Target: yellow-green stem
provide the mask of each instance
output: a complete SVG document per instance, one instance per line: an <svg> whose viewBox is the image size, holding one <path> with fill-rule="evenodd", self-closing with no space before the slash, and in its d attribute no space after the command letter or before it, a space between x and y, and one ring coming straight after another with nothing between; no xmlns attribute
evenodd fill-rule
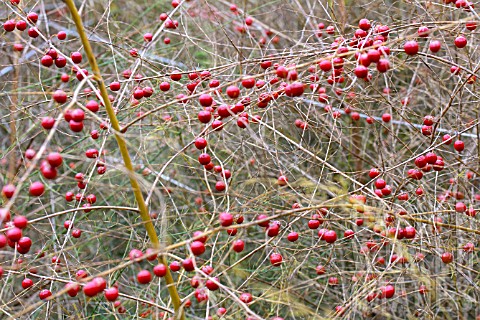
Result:
<svg viewBox="0 0 480 320"><path fill-rule="evenodd" d="M85 32L81 18L75 5L73 0L65 0L74 21L86 54L93 72L95 81L98 85L103 101L123 159L124 164L128 172L131 184L138 206L140 214L153 247L158 250L160 246L158 237L151 219L139 184L135 176L132 163L124 137L119 133L120 127L117 117L108 97L108 93L103 80L89 41ZM184 319L183 309L181 305L181 300L179 296L172 276L167 267L167 273L164 278L165 278L170 296L175 309L177 318ZM167 266L166 257L160 254L159 261Z"/></svg>

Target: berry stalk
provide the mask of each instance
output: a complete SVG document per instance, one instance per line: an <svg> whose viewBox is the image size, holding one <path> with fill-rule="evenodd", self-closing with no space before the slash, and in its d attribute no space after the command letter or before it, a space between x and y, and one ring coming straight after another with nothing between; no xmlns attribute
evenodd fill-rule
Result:
<svg viewBox="0 0 480 320"><path fill-rule="evenodd" d="M74 21L90 65L93 71L94 78L100 90L101 96L103 101L122 156L124 164L128 172L130 181L138 206L140 214L151 242L154 249L159 249L160 245L158 237L151 219L139 184L135 176L132 163L124 137L120 133L120 126L114 110L108 97L108 93L106 88L97 63L91 46L87 36L80 16L73 0L65 0ZM172 276L169 269L164 277L167 283L167 287L178 319L185 319L183 313L181 300L179 296ZM159 260L163 265L168 265L165 256L160 255Z"/></svg>

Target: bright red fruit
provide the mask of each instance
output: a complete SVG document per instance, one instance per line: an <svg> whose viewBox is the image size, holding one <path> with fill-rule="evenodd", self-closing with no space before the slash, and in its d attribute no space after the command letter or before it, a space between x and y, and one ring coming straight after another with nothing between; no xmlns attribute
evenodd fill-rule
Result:
<svg viewBox="0 0 480 320"><path fill-rule="evenodd" d="M444 252L441 256L441 260L446 264L448 264L452 262L453 260L453 254L449 252Z"/></svg>
<svg viewBox="0 0 480 320"><path fill-rule="evenodd" d="M151 273L147 270L141 270L137 275L137 279L139 283L143 284L147 284L151 281L152 277Z"/></svg>
<svg viewBox="0 0 480 320"><path fill-rule="evenodd" d="M382 297L389 299L393 297L395 293L395 287L392 285L388 285L386 286L381 288L382 293Z"/></svg>
<svg viewBox="0 0 480 320"><path fill-rule="evenodd" d="M35 196L40 196L44 194L45 188L42 182L36 181L31 184L29 190L30 195Z"/></svg>
<svg viewBox="0 0 480 320"><path fill-rule="evenodd" d="M231 98L234 99L239 97L240 93L240 91L238 87L234 86L229 86L226 90L227 95Z"/></svg>
<svg viewBox="0 0 480 320"><path fill-rule="evenodd" d="M114 301L118 298L119 294L119 292L117 288L116 287L112 287L107 289L106 289L104 294L105 298L109 301Z"/></svg>
<svg viewBox="0 0 480 320"><path fill-rule="evenodd" d="M245 246L244 241L242 240L235 240L232 247L234 251L238 253L243 251Z"/></svg>
<svg viewBox="0 0 480 320"><path fill-rule="evenodd" d="M15 243L16 242L18 242L22 237L22 230L16 227L13 228L6 231L6 233L7 240L8 240Z"/></svg>
<svg viewBox="0 0 480 320"><path fill-rule="evenodd" d="M95 296L99 293L101 292L101 287L97 281L92 280L83 286L83 291L86 296L91 297Z"/></svg>
<svg viewBox="0 0 480 320"><path fill-rule="evenodd" d="M363 31L368 31L370 29L371 25L370 21L369 20L364 18L360 20L358 25L360 29L365 30Z"/></svg>
<svg viewBox="0 0 480 320"><path fill-rule="evenodd" d="M225 212L222 212L219 216L220 223L222 227L227 227L233 224L234 220L233 215L229 213Z"/></svg>
<svg viewBox="0 0 480 320"><path fill-rule="evenodd" d="M52 98L58 103L65 103L67 100L67 94L62 90L57 90L53 93Z"/></svg>
<svg viewBox="0 0 480 320"><path fill-rule="evenodd" d="M373 179L380 175L380 171L378 169L374 168L372 168L369 172L369 176L372 180Z"/></svg>
<svg viewBox="0 0 480 320"><path fill-rule="evenodd" d="M164 277L166 275L167 271L167 267L163 264L158 264L153 268L153 272L155 276L160 277Z"/></svg>
<svg viewBox="0 0 480 320"><path fill-rule="evenodd" d="M465 146L463 141L459 140L458 140L456 141L455 141L454 145L454 149L459 152L463 151Z"/></svg>
<svg viewBox="0 0 480 320"><path fill-rule="evenodd" d="M27 289L31 287L34 284L32 280L28 278L25 278L22 282L22 287L23 289Z"/></svg>
<svg viewBox="0 0 480 320"><path fill-rule="evenodd" d="M46 289L39 291L39 298L42 300L44 300L51 296L52 296L52 292L50 290Z"/></svg>
<svg viewBox="0 0 480 320"><path fill-rule="evenodd" d="M116 91L120 90L121 86L119 82L116 81L111 83L110 84L109 86L112 91Z"/></svg>
<svg viewBox="0 0 480 320"><path fill-rule="evenodd" d="M270 256L270 261L273 266L280 266L282 262L283 258L282 257L279 253L272 253Z"/></svg>
<svg viewBox="0 0 480 320"><path fill-rule="evenodd" d="M288 178L286 176L282 175L280 176L279 176L277 181L278 185L283 186L287 185L288 181Z"/></svg>
<svg viewBox="0 0 480 320"><path fill-rule="evenodd" d="M205 110L203 110L198 113L198 118L200 122L205 123L209 123L212 118L212 116L210 112Z"/></svg>
<svg viewBox="0 0 480 320"><path fill-rule="evenodd" d="M249 293L242 293L239 298L243 303L248 304L252 302L253 300L253 296Z"/></svg>
<svg viewBox="0 0 480 320"><path fill-rule="evenodd" d="M205 153L201 154L200 154L198 158L199 163L203 165L207 165L211 162L211 158L209 154Z"/></svg>
<svg viewBox="0 0 480 320"><path fill-rule="evenodd" d="M456 47L460 48L464 48L467 44L467 39L462 35L456 38L454 42Z"/></svg>
<svg viewBox="0 0 480 320"><path fill-rule="evenodd" d="M12 198L14 194L16 189L14 185L10 184L6 184L2 189L2 194L8 199Z"/></svg>
<svg viewBox="0 0 480 320"><path fill-rule="evenodd" d="M440 51L441 47L441 42L437 40L432 40L429 45L430 52L431 51L435 53L439 51Z"/></svg>
<svg viewBox="0 0 480 320"><path fill-rule="evenodd" d="M414 55L418 53L419 47L417 42L413 40L409 40L411 41L407 41L404 45L404 51L409 55Z"/></svg>
<svg viewBox="0 0 480 320"><path fill-rule="evenodd" d="M81 53L79 52L72 52L71 54L71 58L73 62L77 64L81 63L83 58Z"/></svg>
<svg viewBox="0 0 480 320"><path fill-rule="evenodd" d="M55 152L51 152L47 157L47 160L50 166L56 168L54 167L58 167L62 164L63 160L62 157L59 153Z"/></svg>
<svg viewBox="0 0 480 320"><path fill-rule="evenodd" d="M14 226L20 229L23 229L27 227L28 223L28 219L26 217L22 216L16 216L13 220L13 222Z"/></svg>
<svg viewBox="0 0 480 320"><path fill-rule="evenodd" d="M337 240L337 236L336 232L332 230L329 230L324 233L323 238L327 243L333 243Z"/></svg>
<svg viewBox="0 0 480 320"><path fill-rule="evenodd" d="M195 241L191 243L190 248L191 249L193 254L197 256L203 254L205 251L205 246L203 242L199 241Z"/></svg>
<svg viewBox="0 0 480 320"><path fill-rule="evenodd" d="M287 237L288 241L293 242L297 241L299 237L299 236L297 232L292 232L290 233L289 233Z"/></svg>
<svg viewBox="0 0 480 320"><path fill-rule="evenodd" d="M203 94L199 96L199 101L202 106L207 107L211 106L213 102L211 95L207 94Z"/></svg>

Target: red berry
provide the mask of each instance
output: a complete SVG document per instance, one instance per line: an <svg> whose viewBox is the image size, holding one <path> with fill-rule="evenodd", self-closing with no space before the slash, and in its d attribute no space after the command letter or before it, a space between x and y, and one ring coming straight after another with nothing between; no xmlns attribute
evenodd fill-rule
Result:
<svg viewBox="0 0 480 320"><path fill-rule="evenodd" d="M467 44L467 39L462 35L456 38L454 42L456 47L460 48L464 48Z"/></svg>
<svg viewBox="0 0 480 320"><path fill-rule="evenodd" d="M129 259L132 260L138 259L142 257L143 257L143 252L140 250L136 249L132 249L129 253Z"/></svg>
<svg viewBox="0 0 480 320"><path fill-rule="evenodd" d="M354 71L355 75L359 78L366 78L367 76L369 71L368 68L362 65L358 65L355 69Z"/></svg>
<svg viewBox="0 0 480 320"><path fill-rule="evenodd" d="M391 115L387 113L386 113L382 115L382 120L387 123L391 121Z"/></svg>
<svg viewBox="0 0 480 320"><path fill-rule="evenodd" d="M289 233L287 237L288 241L293 242L297 241L299 237L299 236L297 232L292 232L290 233Z"/></svg>
<svg viewBox="0 0 480 320"><path fill-rule="evenodd" d="M234 221L233 215L229 213L225 212L222 212L219 216L220 223L222 227L227 227L232 225Z"/></svg>
<svg viewBox="0 0 480 320"><path fill-rule="evenodd" d="M2 194L8 199L12 198L14 194L16 189L14 185L10 184L6 184L2 189Z"/></svg>
<svg viewBox="0 0 480 320"><path fill-rule="evenodd" d="M278 253L272 253L270 256L270 261L273 266L277 266L281 265L283 259L282 256Z"/></svg>
<svg viewBox="0 0 480 320"><path fill-rule="evenodd" d="M170 265L169 267L171 271L176 272L180 270L181 266L179 262L177 261L173 261Z"/></svg>
<svg viewBox="0 0 480 320"><path fill-rule="evenodd" d="M249 89L254 87L256 82L255 78L251 77L246 78L242 79L242 86Z"/></svg>
<svg viewBox="0 0 480 320"><path fill-rule="evenodd" d="M76 229L72 230L72 237L75 238L80 238L81 234L82 233L80 229Z"/></svg>
<svg viewBox="0 0 480 320"><path fill-rule="evenodd" d="M452 262L453 260L453 254L449 252L446 252L441 255L441 260L446 264L448 264Z"/></svg>
<svg viewBox="0 0 480 320"><path fill-rule="evenodd" d="M455 141L454 145L454 149L459 152L463 151L465 146L463 141L459 140L458 140L456 141Z"/></svg>
<svg viewBox="0 0 480 320"><path fill-rule="evenodd" d="M7 240L8 240L15 243L19 241L22 237L22 230L16 227L13 228L6 231L6 233Z"/></svg>
<svg viewBox="0 0 480 320"><path fill-rule="evenodd" d="M147 42L151 42L153 38L153 35L150 33L145 33L143 37L146 43Z"/></svg>
<svg viewBox="0 0 480 320"><path fill-rule="evenodd" d="M476 29L477 27L477 25L475 21L468 21L470 22L466 22L466 29L472 31Z"/></svg>
<svg viewBox="0 0 480 320"><path fill-rule="evenodd" d="M383 73L389 70L390 68L390 64L388 59L380 59L377 64L376 66L378 71L382 73Z"/></svg>
<svg viewBox="0 0 480 320"><path fill-rule="evenodd" d="M160 277L164 277L166 275L167 271L167 270L166 266L162 264L158 264L153 268L153 272L155 276Z"/></svg>
<svg viewBox="0 0 480 320"><path fill-rule="evenodd" d="M23 289L27 289L31 287L34 284L32 280L28 278L25 278L22 282L22 287Z"/></svg>
<svg viewBox="0 0 480 320"><path fill-rule="evenodd" d="M369 20L367 19L361 19L359 22L359 28L365 31L368 31L370 29L371 25Z"/></svg>
<svg viewBox="0 0 480 320"><path fill-rule="evenodd" d="M121 86L122 85L118 82L117 81L110 83L110 85L109 86L112 91L116 91L120 90Z"/></svg>
<svg viewBox="0 0 480 320"><path fill-rule="evenodd" d="M280 176L279 176L277 180L277 184L280 186L284 186L287 185L288 181L288 178L286 176L282 175Z"/></svg>
<svg viewBox="0 0 480 320"><path fill-rule="evenodd" d="M34 27L30 28L29 27L27 34L28 32L29 37L33 38L37 38L39 35L38 29Z"/></svg>
<svg viewBox="0 0 480 320"><path fill-rule="evenodd" d="M99 151L97 149L91 148L93 149L88 149L85 154L87 158L98 158L99 154Z"/></svg>
<svg viewBox="0 0 480 320"><path fill-rule="evenodd" d="M182 265L185 271L193 271L195 269L193 259L189 258L187 258L182 261Z"/></svg>
<svg viewBox="0 0 480 320"><path fill-rule="evenodd" d="M58 103L65 103L67 100L67 94L62 90L57 90L53 93L52 98Z"/></svg>
<svg viewBox="0 0 480 320"><path fill-rule="evenodd" d="M90 100L88 103L87 101L86 108L89 110L94 113L98 112L99 110L99 106L98 102L97 102L94 100Z"/></svg>
<svg viewBox="0 0 480 320"><path fill-rule="evenodd" d="M380 171L378 169L374 168L372 168L369 172L369 176L372 180L373 179L380 175Z"/></svg>
<svg viewBox="0 0 480 320"><path fill-rule="evenodd" d="M336 232L332 230L328 230L323 236L324 240L328 243L333 243L337 240L337 236Z"/></svg>
<svg viewBox="0 0 480 320"><path fill-rule="evenodd" d="M413 40L409 40L411 41L407 41L404 45L404 51L409 55L414 55L418 53L419 47L417 42Z"/></svg>
<svg viewBox="0 0 480 320"><path fill-rule="evenodd" d="M41 182L37 181L31 184L29 190L30 195L34 196L38 196L36 197L43 195L45 188L43 184Z"/></svg>
<svg viewBox="0 0 480 320"><path fill-rule="evenodd" d="M147 284L151 281L152 277L151 273L147 270L141 270L137 275L137 279L139 283L143 284Z"/></svg>
<svg viewBox="0 0 480 320"><path fill-rule="evenodd" d="M431 51L435 53L439 51L440 51L441 47L441 42L437 40L432 40L429 45L430 52Z"/></svg>
<svg viewBox="0 0 480 320"><path fill-rule="evenodd" d="M41 64L46 67L49 67L53 65L54 61L54 60L50 55L46 55L41 58Z"/></svg>
<svg viewBox="0 0 480 320"><path fill-rule="evenodd" d="M13 222L14 226L20 229L22 229L26 228L28 223L28 219L26 217L22 216L16 216L13 220Z"/></svg>
<svg viewBox="0 0 480 320"><path fill-rule="evenodd" d="M86 296L91 297L95 296L102 291L101 286L99 282L94 280L93 280L84 285L83 287L83 291Z"/></svg>
<svg viewBox="0 0 480 320"><path fill-rule="evenodd" d="M59 153L55 152L51 152L47 157L47 160L50 166L56 168L54 167L58 167L62 164L63 160L62 157Z"/></svg>
<svg viewBox="0 0 480 320"><path fill-rule="evenodd" d="M348 229L344 231L344 237L348 239L353 238L354 234L354 231L350 229Z"/></svg>
<svg viewBox="0 0 480 320"><path fill-rule="evenodd" d="M199 163L203 165L208 165L211 161L211 156L206 153L202 153L204 154L200 154L198 158Z"/></svg>
<svg viewBox="0 0 480 320"><path fill-rule="evenodd" d="M199 97L199 101L202 106L207 107L211 106L213 102L211 95L207 94L203 94Z"/></svg>
<svg viewBox="0 0 480 320"><path fill-rule="evenodd" d="M32 244L32 240L28 237L21 237L18 241L18 245L19 247L24 249L28 251L30 248Z"/></svg>
<svg viewBox="0 0 480 320"><path fill-rule="evenodd" d="M81 53L79 52L72 52L71 54L71 58L73 62L77 64L81 63L83 58Z"/></svg>
<svg viewBox="0 0 480 320"><path fill-rule="evenodd" d="M211 120L212 116L210 112L208 111L203 110L198 113L198 118L200 122L205 123L209 123Z"/></svg>
<svg viewBox="0 0 480 320"><path fill-rule="evenodd" d="M200 137L195 140L195 147L200 150L202 150L206 148L207 144L207 143L206 139L205 139L201 137Z"/></svg>
<svg viewBox="0 0 480 320"><path fill-rule="evenodd" d="M182 74L176 71L175 71L170 74L170 78L174 81L178 81L182 78Z"/></svg>
<svg viewBox="0 0 480 320"><path fill-rule="evenodd" d="M239 94L240 96L240 91L238 87L234 86L229 86L226 91L227 95L231 98L233 99L238 98Z"/></svg>
<svg viewBox="0 0 480 320"><path fill-rule="evenodd" d="M242 293L239 298L243 303L248 304L252 302L253 300L253 298L251 294L249 293Z"/></svg>
<svg viewBox="0 0 480 320"><path fill-rule="evenodd" d="M83 123L84 122L78 122L74 120L70 120L69 122L69 126L72 131L75 132L80 132L82 131L84 126Z"/></svg>
<svg viewBox="0 0 480 320"><path fill-rule="evenodd" d="M109 301L114 301L118 298L119 294L119 292L117 288L116 287L112 287L107 289L106 289L104 294L105 298Z"/></svg>
<svg viewBox="0 0 480 320"><path fill-rule="evenodd" d="M319 225L320 227L321 222L317 219L311 219L313 220L309 220L308 225L309 229L315 230L313 229L318 229Z"/></svg>
<svg viewBox="0 0 480 320"><path fill-rule="evenodd" d="M55 60L55 63L56 67L61 68L65 67L67 63L67 59L62 56L58 56ZM62 75L62 81L65 82L69 81L68 80L66 81L66 77ZM67 78L69 79L69 77Z"/></svg>
<svg viewBox="0 0 480 320"><path fill-rule="evenodd" d="M11 19L13 20L8 20L4 22L3 27L5 31L10 32L14 31L16 24L15 20Z"/></svg>
<svg viewBox="0 0 480 320"><path fill-rule="evenodd" d="M38 21L38 14L34 12L31 12L27 14L27 18L29 22L30 21L33 25L34 24Z"/></svg>
<svg viewBox="0 0 480 320"><path fill-rule="evenodd" d="M462 213L466 211L467 210L466 205L462 202L457 202L455 205L455 211L458 212Z"/></svg>
<svg viewBox="0 0 480 320"><path fill-rule="evenodd" d="M212 129L216 130L214 131L219 131L223 129L223 122L219 120L214 120L212 123Z"/></svg>
<svg viewBox="0 0 480 320"><path fill-rule="evenodd" d="M242 240L237 240L233 242L233 246L232 247L234 251L238 253L243 251L245 246L244 241Z"/></svg>
<svg viewBox="0 0 480 320"><path fill-rule="evenodd" d="M190 245L190 249L191 249L193 254L197 256L203 254L205 251L205 246L203 242L199 241L195 241Z"/></svg>
<svg viewBox="0 0 480 320"><path fill-rule="evenodd" d="M65 40L67 36L66 32L64 31L59 31L57 34L57 38L60 40Z"/></svg>
<svg viewBox="0 0 480 320"><path fill-rule="evenodd" d="M51 296L52 296L52 294L50 290L46 289L39 291L39 296L41 300L44 300Z"/></svg>
<svg viewBox="0 0 480 320"><path fill-rule="evenodd" d="M81 270L78 270L76 274L76 278L77 280L85 278L89 275L87 273L85 270L79 269Z"/></svg>
<svg viewBox="0 0 480 320"><path fill-rule="evenodd" d="M381 288L382 293L382 297L389 299L393 297L395 293L395 287L391 285L387 285L387 286Z"/></svg>
<svg viewBox="0 0 480 320"><path fill-rule="evenodd" d="M380 178L375 181L375 186L377 189L381 189L385 188L386 184L385 180L384 180Z"/></svg>

